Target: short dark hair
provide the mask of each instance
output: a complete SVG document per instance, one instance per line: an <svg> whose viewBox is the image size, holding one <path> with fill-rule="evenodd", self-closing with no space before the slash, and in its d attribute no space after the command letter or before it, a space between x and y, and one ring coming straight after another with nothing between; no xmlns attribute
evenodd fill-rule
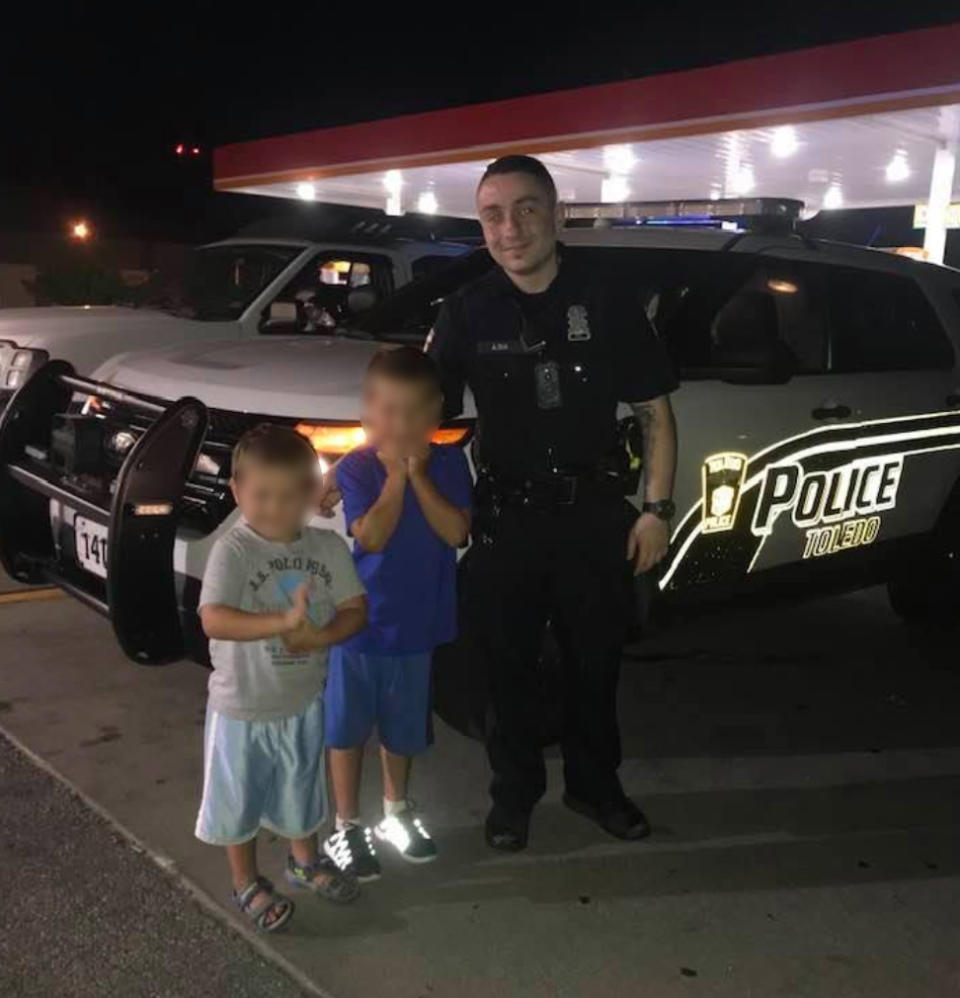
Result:
<svg viewBox="0 0 960 998"><path fill-rule="evenodd" d="M408 345L392 348L383 348L373 355L367 367L367 378L382 377L397 381L421 384L432 397L440 397L442 393L439 371L433 359L421 350Z"/></svg>
<svg viewBox="0 0 960 998"><path fill-rule="evenodd" d="M490 177L512 173L522 173L532 177L544 188L551 204L557 204L558 195L555 183L549 171L539 159L526 155L516 154L501 157L490 163L486 168L479 183L478 188Z"/></svg>
<svg viewBox="0 0 960 998"><path fill-rule="evenodd" d="M291 427L268 423L262 423L244 432L234 448L232 458L232 475L237 480L244 465L251 463L302 471L307 476L315 475L318 465L317 455L312 445L306 437Z"/></svg>

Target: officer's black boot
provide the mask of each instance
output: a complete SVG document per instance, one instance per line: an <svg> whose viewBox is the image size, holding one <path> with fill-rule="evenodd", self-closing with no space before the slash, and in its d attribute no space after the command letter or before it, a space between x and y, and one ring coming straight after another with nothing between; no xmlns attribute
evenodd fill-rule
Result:
<svg viewBox="0 0 960 998"><path fill-rule="evenodd" d="M646 837L652 832L647 818L632 800L624 795L598 804L594 804L576 797L567 792L563 796L563 803L572 810L592 820L611 835L624 840L638 840Z"/></svg>
<svg viewBox="0 0 960 998"><path fill-rule="evenodd" d="M494 803L486 819L485 826L485 840L490 847L504 852L517 852L526 848L528 840L530 813L509 811L502 806Z"/></svg>

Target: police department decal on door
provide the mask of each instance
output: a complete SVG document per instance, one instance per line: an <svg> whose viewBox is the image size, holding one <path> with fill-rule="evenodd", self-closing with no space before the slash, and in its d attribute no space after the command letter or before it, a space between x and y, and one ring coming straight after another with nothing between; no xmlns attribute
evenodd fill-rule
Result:
<svg viewBox="0 0 960 998"><path fill-rule="evenodd" d="M703 508L702 533L708 533L732 529L736 521L744 475L748 461L745 454L731 452L713 455L707 458L702 468Z"/></svg>
<svg viewBox="0 0 960 998"><path fill-rule="evenodd" d="M818 556L874 542L879 533L881 518L875 514L894 507L903 466L903 457L898 455L890 458L859 459L827 472L804 473L802 466L793 462L768 466L765 471L751 529L755 536L763 537L772 534L777 517L790 512L793 523L800 529L807 529L802 558Z"/></svg>
<svg viewBox="0 0 960 998"><path fill-rule="evenodd" d="M702 466L702 496L675 529L660 588L671 590L734 578L764 567L838 554L883 540L884 513L896 508L902 482L909 481L911 458L960 449L960 418L955 411L823 427L779 441L749 457L731 451L708 455ZM960 473L957 456L944 455Z"/></svg>

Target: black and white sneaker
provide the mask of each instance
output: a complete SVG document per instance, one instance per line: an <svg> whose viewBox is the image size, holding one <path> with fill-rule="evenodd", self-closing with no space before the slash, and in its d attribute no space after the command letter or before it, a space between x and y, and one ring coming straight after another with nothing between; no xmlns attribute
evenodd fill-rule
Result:
<svg viewBox="0 0 960 998"><path fill-rule="evenodd" d="M368 882L380 879L381 869L373 843L371 829L362 827L358 824L348 823L343 829L330 835L323 844L323 851L343 873L352 875L358 882Z"/></svg>
<svg viewBox="0 0 960 998"><path fill-rule="evenodd" d="M436 846L415 810L409 807L402 811L388 816L375 826L374 833L379 840L387 843L394 847L402 858L409 862L419 864L430 862L436 858L437 850Z"/></svg>

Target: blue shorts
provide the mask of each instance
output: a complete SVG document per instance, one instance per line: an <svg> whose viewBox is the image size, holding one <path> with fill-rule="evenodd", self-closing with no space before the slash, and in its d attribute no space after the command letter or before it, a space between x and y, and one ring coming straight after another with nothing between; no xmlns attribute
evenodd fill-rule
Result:
<svg viewBox="0 0 960 998"><path fill-rule="evenodd" d="M328 677L324 697L326 716L326 740L329 747L345 749L363 746L376 726L381 745L395 755L410 756L423 752L432 741L430 705L430 676L432 652L388 656L367 654L335 646L331 652Z"/></svg>
<svg viewBox="0 0 960 998"><path fill-rule="evenodd" d="M195 832L199 840L216 845L236 845L255 838L261 825L289 839L308 837L322 825L326 811L325 768L323 750L323 705L318 697L300 714L273 721L247 721L234 719L207 708L204 741L204 786Z"/></svg>

